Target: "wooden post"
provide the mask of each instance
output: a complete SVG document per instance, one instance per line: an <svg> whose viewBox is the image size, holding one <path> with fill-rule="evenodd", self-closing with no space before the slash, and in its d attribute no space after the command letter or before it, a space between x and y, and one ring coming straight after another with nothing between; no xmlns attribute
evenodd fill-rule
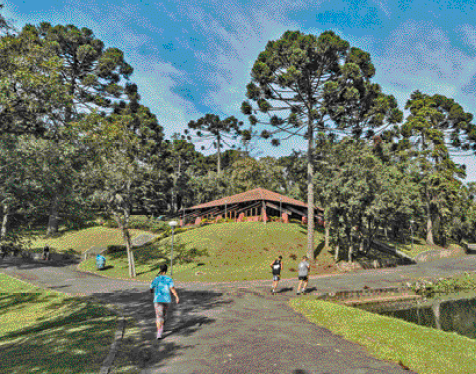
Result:
<svg viewBox="0 0 476 374"><path fill-rule="evenodd" d="M267 222L266 211L266 205L264 200L263 199L262 204L261 213L262 219L265 225L267 223L266 220Z"/></svg>

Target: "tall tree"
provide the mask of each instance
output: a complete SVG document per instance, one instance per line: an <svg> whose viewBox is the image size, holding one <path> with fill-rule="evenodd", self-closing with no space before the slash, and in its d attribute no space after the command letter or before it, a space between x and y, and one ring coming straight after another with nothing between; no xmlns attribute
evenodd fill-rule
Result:
<svg viewBox="0 0 476 374"><path fill-rule="evenodd" d="M59 108L64 108L67 104L69 97L61 79L61 73L62 61L56 54L53 43L42 43L36 28L27 26L17 35L8 35L0 38L0 74L2 78L0 82L0 128L3 133L8 133L17 135L28 134L45 137L51 137L51 127Z"/></svg>
<svg viewBox="0 0 476 374"><path fill-rule="evenodd" d="M9 34L13 32L14 32L14 28L11 23L10 20L6 19L2 13L3 12L4 4L0 4L0 36L2 35Z"/></svg>
<svg viewBox="0 0 476 374"><path fill-rule="evenodd" d="M55 52L62 62L61 71L61 82L68 94L68 99L64 104L61 109L56 111L56 115L51 124L51 128L60 130L78 120L83 116L94 111L105 113L111 113L114 107L120 104L120 100L126 101L134 100L137 95L137 87L133 84L128 83L124 85L121 80L128 80L133 71L132 67L125 62L123 52L117 48L105 48L103 42L95 37L92 31L86 28L79 28L73 25L61 25L53 26L46 22L37 27L31 26L25 26L29 29L34 29L45 44L54 46ZM59 215L60 195L52 196L50 218L47 231L51 235L58 230L58 224L56 219Z"/></svg>
<svg viewBox="0 0 476 374"><path fill-rule="evenodd" d="M199 157L199 153L195 149L194 145L176 134L174 134L171 141L168 145L168 149L167 160L171 170L173 185L171 191L171 209L175 214L183 205L183 199L190 195L189 186L188 182L192 173L189 173L189 169L194 168L196 159Z"/></svg>
<svg viewBox="0 0 476 374"><path fill-rule="evenodd" d="M89 167L84 169L84 175L90 186L91 198L98 206L105 207L117 224L122 233L127 252L130 277L136 277L134 254L132 248L129 230L129 221L134 209L154 213L160 208L165 207L166 195L166 171L155 168L153 160L163 139L163 132L154 115L145 107L138 105L129 105L108 116L93 114L83 119L78 125L85 135L83 139L94 152L94 156L90 160Z"/></svg>
<svg viewBox="0 0 476 374"><path fill-rule="evenodd" d="M357 48L351 48L348 43L331 31L327 31L318 36L302 34L298 31L286 31L279 40L268 42L265 50L260 53L252 69L250 82L247 86L247 98L258 104L255 109L248 100L242 104L242 113L249 115L250 124L264 123L272 126L272 131L264 130L261 136L272 139L272 144L277 146L281 143L277 136L285 137L302 136L307 140L308 228L308 257L314 260L314 221L315 217L314 198L314 169L313 162L316 131L330 132L348 130L358 134L364 127L380 125L385 118L380 111L374 109L381 95L375 85L370 85L369 81L375 73L375 68L371 62L369 54ZM255 115L259 111L268 115L267 120L259 121ZM360 114L358 120L349 120L356 113ZM284 113L278 117L277 112Z"/></svg>
<svg viewBox="0 0 476 374"><path fill-rule="evenodd" d="M426 231L426 240L429 245L434 244L434 235L433 231L434 221L439 213L439 207L445 206L445 197L451 191L456 192L459 188L458 183L455 183L455 178L464 176L464 170L452 161L450 151L469 150L474 152L476 148L476 126L471 123L473 117L470 113L466 113L461 106L453 100L441 95L432 96L415 91L411 96L406 105L406 109L410 110L410 114L401 130L404 144L414 150L413 158L420 168L414 176L421 188L421 197L425 207Z"/></svg>
<svg viewBox="0 0 476 374"><path fill-rule="evenodd" d="M235 117L231 116L223 120L222 121L218 115L211 114L207 114L196 121L190 121L188 125L190 129L195 130L195 135L201 140L211 140L214 147L217 151L217 174L221 175L221 151L224 145L231 147L235 145L228 142L233 139L240 134L240 127L242 126L242 122L237 120ZM188 130L185 131L188 135ZM205 145L201 148L204 149Z"/></svg>

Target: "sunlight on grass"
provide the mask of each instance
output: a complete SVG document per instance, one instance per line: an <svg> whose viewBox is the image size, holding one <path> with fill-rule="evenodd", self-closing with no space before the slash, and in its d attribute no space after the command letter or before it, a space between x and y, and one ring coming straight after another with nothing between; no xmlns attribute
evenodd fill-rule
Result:
<svg viewBox="0 0 476 374"><path fill-rule="evenodd" d="M116 317L107 308L51 291L44 290L0 273L0 348L2 355L0 362L0 372L24 374L33 372L46 373L89 373L98 372L101 365L107 354L114 335L116 323Z"/></svg>
<svg viewBox="0 0 476 374"><path fill-rule="evenodd" d="M377 358L401 363L420 374L465 374L473 372L476 365L476 341L456 334L428 328L400 320L328 302L314 300L292 299L289 304L296 310L301 313L312 322L328 329L332 332L367 348L370 354Z"/></svg>
<svg viewBox="0 0 476 374"><path fill-rule="evenodd" d="M233 281L259 279L271 279L269 263L279 255L283 255L284 269L281 275L285 278L297 276L296 270L302 256L306 254L307 248L307 232L304 226L297 224L268 223L268 224L250 222L248 223L225 223L206 226L175 235L174 242L174 279L180 281L203 281L207 282L222 281ZM149 281L156 275L159 265L166 262L170 265L171 239L170 236L152 245L134 251L136 262L137 279ZM107 264L112 267L100 272L95 269L94 258L81 264L81 269L99 273L106 276L124 279L128 278L128 270L127 257L125 253L118 253L111 255L107 255ZM324 250L317 253L317 262L321 265L330 265L334 263L331 255ZM323 235L316 230L316 249L323 240ZM184 262L185 258L190 258L190 263ZM202 255L193 256L194 251Z"/></svg>
<svg viewBox="0 0 476 374"><path fill-rule="evenodd" d="M69 231L62 234L61 236L53 238L47 238L40 236L31 237L32 241L31 246L33 251L41 251L45 245L49 245L54 251L60 252L64 252L72 249L77 252L82 253L93 246L106 247L109 245L123 245L124 243L120 229L101 227L94 227L77 231ZM141 234L148 234L148 231L138 230L130 230L131 236L133 238Z"/></svg>

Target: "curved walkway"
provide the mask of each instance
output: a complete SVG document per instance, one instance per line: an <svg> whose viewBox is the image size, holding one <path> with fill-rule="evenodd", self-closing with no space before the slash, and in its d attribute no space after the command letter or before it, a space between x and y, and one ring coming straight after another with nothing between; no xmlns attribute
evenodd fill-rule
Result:
<svg viewBox="0 0 476 374"><path fill-rule="evenodd" d="M172 310L171 317L167 324L165 338L159 342L155 341L154 313L147 283L107 279L91 274L79 272L75 266L55 266L51 264L17 263L8 260L0 265L0 271L40 286L75 295L80 295L118 306L126 316L134 317L139 327L137 351L141 358L139 368L142 373L249 373L332 374L397 373L410 373L394 363L382 361L370 357L363 348L332 334L327 330L314 325L292 310L286 303L294 295L295 280L285 280L280 283L281 292L274 296L269 293L270 281L252 281L229 283L178 283L177 288L182 302ZM311 277L310 287L313 294L343 290L358 290L364 287L377 288L393 286L424 277L429 278L444 277L476 269L476 257L445 259L423 264L337 275Z"/></svg>

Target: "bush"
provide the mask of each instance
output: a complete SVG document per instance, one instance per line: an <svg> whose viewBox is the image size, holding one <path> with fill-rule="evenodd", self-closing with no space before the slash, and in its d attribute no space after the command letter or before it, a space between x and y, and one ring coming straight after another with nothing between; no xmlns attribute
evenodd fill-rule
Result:
<svg viewBox="0 0 476 374"><path fill-rule="evenodd" d="M427 297L431 297L437 294L449 294L457 292L463 290L472 290L476 289L476 283L468 273L464 277L460 279L456 278L442 279L438 279L437 281L433 281L421 280L411 285L412 290L416 293L423 296Z"/></svg>
<svg viewBox="0 0 476 374"><path fill-rule="evenodd" d="M135 229L148 231L156 233L170 229L168 223L163 221L158 221L153 218L149 219L143 216L131 216L129 223L129 229ZM113 219L108 219L103 222L103 226L110 228L117 228L117 224Z"/></svg>
<svg viewBox="0 0 476 374"><path fill-rule="evenodd" d="M125 252L126 250L126 246L122 245L108 245L107 247L106 254L112 254L120 252Z"/></svg>

